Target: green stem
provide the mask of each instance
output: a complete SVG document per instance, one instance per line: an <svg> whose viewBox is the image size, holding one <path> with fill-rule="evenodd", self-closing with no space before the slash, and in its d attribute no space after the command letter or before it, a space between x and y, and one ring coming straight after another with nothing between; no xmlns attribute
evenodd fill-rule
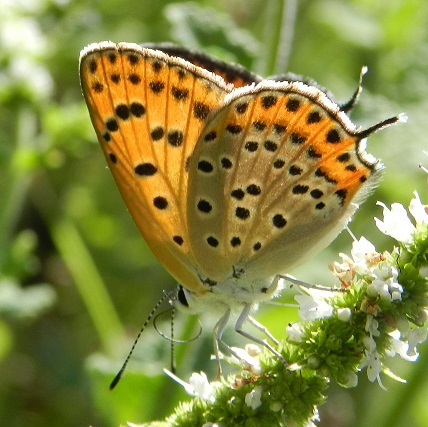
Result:
<svg viewBox="0 0 428 427"><path fill-rule="evenodd" d="M279 12L280 2L276 0L267 2L265 10L264 25L262 37L261 37L263 46L265 47L262 51L257 61L254 66L254 71L263 76L267 76L272 74L274 69L274 55L273 53L276 48L277 38L278 31L275 30L278 25L278 18L281 14Z"/></svg>
<svg viewBox="0 0 428 427"><path fill-rule="evenodd" d="M276 51L276 59L274 71L275 74L282 74L287 72L289 58L291 54L295 23L298 7L298 0L284 0L284 4L282 10L281 25L279 29L279 40Z"/></svg>
<svg viewBox="0 0 428 427"><path fill-rule="evenodd" d="M257 72L265 76L284 73L288 65L288 60L291 53L291 46L294 33L295 18L298 10L297 0L280 0L267 2L265 16L265 25L262 38L266 47L263 55L261 55L259 60L255 67Z"/></svg>
<svg viewBox="0 0 428 427"><path fill-rule="evenodd" d="M43 189L43 194L34 196L34 201L46 223L58 252L70 273L102 343L103 351L109 354L113 354L117 345L117 338L124 335L123 327L101 277L80 233L71 220L63 215L59 215L56 207L60 205L56 196L47 179L42 178L43 184L36 186Z"/></svg>
<svg viewBox="0 0 428 427"><path fill-rule="evenodd" d="M103 346L105 352L112 354L114 351L117 337L124 334L121 323L100 275L84 242L79 232L72 222L66 219L51 224L51 233L55 244L62 258L74 280L76 286L97 331Z"/></svg>
<svg viewBox="0 0 428 427"><path fill-rule="evenodd" d="M8 163L8 168L3 177L3 183L8 183L2 189L0 216L0 270L4 264L11 235L20 212L24 203L31 178L30 174L24 168L17 157L32 149L29 145L34 143L36 136L36 118L33 112L27 109L21 109L18 115L16 129L17 127L16 146L12 156Z"/></svg>

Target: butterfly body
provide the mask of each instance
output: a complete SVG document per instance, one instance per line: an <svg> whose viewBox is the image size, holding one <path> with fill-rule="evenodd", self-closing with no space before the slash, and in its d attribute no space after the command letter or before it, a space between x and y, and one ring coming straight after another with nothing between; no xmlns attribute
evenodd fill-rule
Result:
<svg viewBox="0 0 428 427"><path fill-rule="evenodd" d="M274 279L330 243L345 226L362 200L377 182L383 168L380 162L364 152L364 139L373 131L399 119L395 118L360 132L341 108L320 89L302 82L263 80L251 73L229 68L221 62L204 61L204 56L181 55L208 69L196 66L189 61L152 48L143 48L134 44L104 42L88 46L81 54L80 74L82 87L94 127L112 173L130 213L153 253L184 288L187 303L192 311L225 311L244 310L272 297L275 292Z"/></svg>

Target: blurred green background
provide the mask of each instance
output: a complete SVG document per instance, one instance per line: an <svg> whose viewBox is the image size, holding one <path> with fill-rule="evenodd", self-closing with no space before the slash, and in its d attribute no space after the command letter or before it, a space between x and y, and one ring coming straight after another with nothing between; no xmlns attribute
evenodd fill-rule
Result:
<svg viewBox="0 0 428 427"><path fill-rule="evenodd" d="M387 129L371 137L368 151L383 160L386 170L384 181L358 212L351 227L356 236L365 235L381 250L391 249L392 241L376 232L373 217L382 215L375 201L408 203L415 188L427 203L427 181L418 164L428 165L427 149L428 121L428 17L426 0L306 0L285 2L273 0L211 0L189 3L155 0L3 0L0 12L0 424L4 426L116 426L127 421L142 422L167 416L178 399L187 399L182 389L161 371L169 365L170 345L150 328L144 333L128 371L114 393L107 388L127 353L140 326L164 290L176 285L149 251L123 205L97 143L80 90L78 76L79 51L87 44L104 40L136 42L171 41L237 62L264 76L290 71L313 78L331 90L339 101L346 101L355 89L361 66L368 65L362 97L352 116L355 122L365 127L405 110L410 122ZM357 389L347 390L332 385L327 403L321 409L321 426L353 427L372 426L428 426L428 346L424 346L417 364L393 360L392 370L409 381L404 385L383 377L387 392L367 381L363 371ZM213 378L216 365L208 360L211 348L211 329L205 325L203 338L177 349L178 374L186 380L194 370L204 369ZM331 284L327 264L338 258L338 251L349 252L351 237L343 232L332 246L292 273L300 279L319 284ZM296 319L296 311L265 306L256 317L281 338L288 322ZM176 326L184 336L192 336L196 327L194 318L177 315ZM233 333L227 342L239 342Z"/></svg>

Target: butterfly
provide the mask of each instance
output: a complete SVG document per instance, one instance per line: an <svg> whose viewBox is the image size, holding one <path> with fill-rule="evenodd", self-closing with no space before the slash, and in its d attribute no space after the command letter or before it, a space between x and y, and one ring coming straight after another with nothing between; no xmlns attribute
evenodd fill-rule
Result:
<svg viewBox="0 0 428 427"><path fill-rule="evenodd" d="M244 323L248 321L274 338L249 315L260 303L271 299L277 289L277 278L329 244L347 224L358 205L379 181L383 167L380 161L364 151L365 140L373 132L398 121L400 117L393 117L366 129L359 130L346 114L356 102L361 86L349 102L340 107L327 92L308 81L286 76L264 79L238 65L228 64L203 54L167 44L141 46L129 43L102 42L85 47L80 56L80 77L82 89L97 136L112 174L128 209L145 240L157 258L179 283L178 304L193 312L213 312L220 316L214 330L214 349L218 360L220 343L233 352L221 338L232 313L238 313L235 331L267 347L285 362L277 350L266 341L253 336L244 330Z"/></svg>

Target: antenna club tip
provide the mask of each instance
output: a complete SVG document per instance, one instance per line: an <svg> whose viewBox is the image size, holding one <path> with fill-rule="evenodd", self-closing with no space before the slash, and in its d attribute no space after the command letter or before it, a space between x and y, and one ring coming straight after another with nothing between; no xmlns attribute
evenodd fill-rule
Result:
<svg viewBox="0 0 428 427"><path fill-rule="evenodd" d="M407 113L401 112L403 113L398 114L397 118L397 122L403 123L407 123L408 121L408 117Z"/></svg>
<svg viewBox="0 0 428 427"><path fill-rule="evenodd" d="M115 377L111 383L109 387L109 390L112 391L116 386L120 380L122 376L123 371L123 367Z"/></svg>

